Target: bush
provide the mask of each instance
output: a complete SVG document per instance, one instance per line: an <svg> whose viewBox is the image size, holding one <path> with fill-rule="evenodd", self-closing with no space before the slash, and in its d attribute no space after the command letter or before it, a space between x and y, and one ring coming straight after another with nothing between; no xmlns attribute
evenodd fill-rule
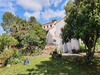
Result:
<svg viewBox="0 0 100 75"><path fill-rule="evenodd" d="M35 50L34 53L30 54L33 55L37 56L38 55L43 51L39 50Z"/></svg>
<svg viewBox="0 0 100 75"><path fill-rule="evenodd" d="M14 64L21 63L23 60L22 55L20 51L14 48L15 49L11 49L7 50L6 49L2 52L1 57L3 57L2 61L3 63L3 65L7 65L9 63L10 64Z"/></svg>
<svg viewBox="0 0 100 75"><path fill-rule="evenodd" d="M12 58L9 60L8 61L9 64L15 64L22 63L23 62L23 58L22 57L20 58Z"/></svg>
<svg viewBox="0 0 100 75"><path fill-rule="evenodd" d="M72 52L75 53L79 53L86 52L86 50L84 49L80 50L82 49L78 50L73 49Z"/></svg>
<svg viewBox="0 0 100 75"><path fill-rule="evenodd" d="M96 51L100 50L100 37L97 41L96 46Z"/></svg>
<svg viewBox="0 0 100 75"><path fill-rule="evenodd" d="M9 50L4 49L3 52L2 52L0 57L4 58L2 60L3 65L7 65L8 61L12 56L13 58L14 53L13 49L9 49Z"/></svg>
<svg viewBox="0 0 100 75"><path fill-rule="evenodd" d="M19 50L15 49L14 48L14 53L13 57L16 58L23 56L22 55L22 54Z"/></svg>
<svg viewBox="0 0 100 75"><path fill-rule="evenodd" d="M80 44L80 49L83 50L81 49L85 49L85 44L83 43Z"/></svg>

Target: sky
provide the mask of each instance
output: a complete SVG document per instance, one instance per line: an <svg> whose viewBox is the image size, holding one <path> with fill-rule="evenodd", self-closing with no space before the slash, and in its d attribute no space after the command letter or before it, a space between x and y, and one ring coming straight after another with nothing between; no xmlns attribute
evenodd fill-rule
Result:
<svg viewBox="0 0 100 75"><path fill-rule="evenodd" d="M65 6L66 4L68 1L69 0L0 0L0 24L2 21L2 17L3 13L7 11L11 12L15 15L19 15L20 18L26 19L28 20L30 16L34 16L37 20L38 21L42 24L49 22L50 22L54 19L55 19L59 20L65 16L64 4ZM0 34L4 33L4 32L1 26L0 27Z"/></svg>

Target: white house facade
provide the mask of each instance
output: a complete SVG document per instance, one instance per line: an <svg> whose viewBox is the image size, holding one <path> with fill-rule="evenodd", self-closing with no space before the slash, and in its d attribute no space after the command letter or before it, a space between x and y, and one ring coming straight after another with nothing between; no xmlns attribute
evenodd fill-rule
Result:
<svg viewBox="0 0 100 75"><path fill-rule="evenodd" d="M70 50L75 49L77 50L80 49L80 44L79 40L73 39L70 40L72 41L65 44L62 43L61 32L61 28L63 28L66 23L65 22L63 17L62 19L56 22L55 20L55 22L51 22L49 23L43 24L43 28L47 31L47 38L46 36L47 43L48 45L53 44L54 44L57 49L60 49L64 52L71 52L69 53L73 52Z"/></svg>

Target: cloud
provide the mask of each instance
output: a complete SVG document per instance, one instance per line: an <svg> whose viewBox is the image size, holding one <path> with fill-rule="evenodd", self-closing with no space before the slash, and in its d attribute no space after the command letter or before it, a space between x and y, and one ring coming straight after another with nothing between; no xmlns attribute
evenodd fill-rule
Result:
<svg viewBox="0 0 100 75"><path fill-rule="evenodd" d="M51 5L50 4L49 0L17 0L17 4L23 7L24 9L34 11L41 11L43 7L47 7Z"/></svg>
<svg viewBox="0 0 100 75"><path fill-rule="evenodd" d="M46 20L49 20L50 18L59 17L63 17L64 16L64 12L66 11L62 10L58 10L54 11L55 10L51 9L51 6L55 7L59 6L59 4L64 0L0 0L0 11L4 12L7 11L13 12L13 15L17 9L16 8L17 5L19 9L19 6L24 7L22 8L26 11L25 12L23 15L27 18L31 17L29 16L34 16L38 19L40 19L40 17ZM67 2L63 4L62 6L63 6L67 3L68 0L65 1Z"/></svg>
<svg viewBox="0 0 100 75"><path fill-rule="evenodd" d="M59 4L63 1L61 0L51 0L51 4L54 4L55 7L59 6L57 5Z"/></svg>
<svg viewBox="0 0 100 75"><path fill-rule="evenodd" d="M67 0L63 3L65 4L62 4L62 8L65 8L63 7L67 4L68 0Z"/></svg>
<svg viewBox="0 0 100 75"><path fill-rule="evenodd" d="M28 18L32 16L33 16L38 19L40 19L40 12L38 11L33 13L25 12L24 15L27 19Z"/></svg>
<svg viewBox="0 0 100 75"><path fill-rule="evenodd" d="M46 12L42 12L42 15L43 19L47 20L47 22L50 18L59 17L64 17L65 15L65 10L57 10L55 11L51 9L47 9L47 10L44 11Z"/></svg>
<svg viewBox="0 0 100 75"><path fill-rule="evenodd" d="M3 12L8 11L14 13L15 13L16 9L14 8L15 4L14 5L15 0L0 0L0 11Z"/></svg>
<svg viewBox="0 0 100 75"><path fill-rule="evenodd" d="M40 19L41 14L40 16L41 12L43 15L44 20L45 19L47 18L44 18L44 15L48 12L46 12L42 13L42 11L43 9L47 9L50 8L51 5L54 5L55 7L59 6L57 5L63 1L61 0L17 0L17 4L21 6L26 10L29 10L33 12L33 13L28 12L28 11L24 13L24 16L27 18L31 17L29 16L34 16L38 19ZM62 13L65 11L60 11ZM49 11L50 11L50 10L49 9ZM59 11L58 10L58 12L59 12ZM59 13L59 15L60 15L60 14ZM62 14L61 15L62 17Z"/></svg>

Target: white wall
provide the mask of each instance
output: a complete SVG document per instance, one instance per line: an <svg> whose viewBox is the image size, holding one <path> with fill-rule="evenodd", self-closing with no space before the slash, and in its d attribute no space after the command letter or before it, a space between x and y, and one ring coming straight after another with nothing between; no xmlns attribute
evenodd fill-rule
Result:
<svg viewBox="0 0 100 75"><path fill-rule="evenodd" d="M52 29L48 31L46 39L47 39L47 43L48 45L53 44L53 40L55 39L55 28Z"/></svg>
<svg viewBox="0 0 100 75"><path fill-rule="evenodd" d="M61 32L61 28L63 28L66 23L65 24L64 18L62 19L56 23L56 32L55 30L56 34L56 40L57 48L61 49L60 48L62 47L63 48L63 52L71 52L72 49L76 49L76 50L80 49L80 45L79 40L73 39L70 40L72 41L65 44L62 44Z"/></svg>
<svg viewBox="0 0 100 75"><path fill-rule="evenodd" d="M54 43L53 40L56 39L56 46L59 49L63 48L63 52L71 52L72 49L75 49L78 50L80 48L80 43L79 43L79 40L76 40L76 39L71 39L71 42L69 42L65 44L62 44L62 38L61 38L61 28L64 27L65 24L66 24L63 17L60 21L58 21L57 23L56 22L54 24L51 25L54 27L54 28L48 31L46 39L47 39L47 43L49 45ZM55 24L55 25L54 25ZM46 26L45 26L46 27ZM45 29L46 29L46 28Z"/></svg>

